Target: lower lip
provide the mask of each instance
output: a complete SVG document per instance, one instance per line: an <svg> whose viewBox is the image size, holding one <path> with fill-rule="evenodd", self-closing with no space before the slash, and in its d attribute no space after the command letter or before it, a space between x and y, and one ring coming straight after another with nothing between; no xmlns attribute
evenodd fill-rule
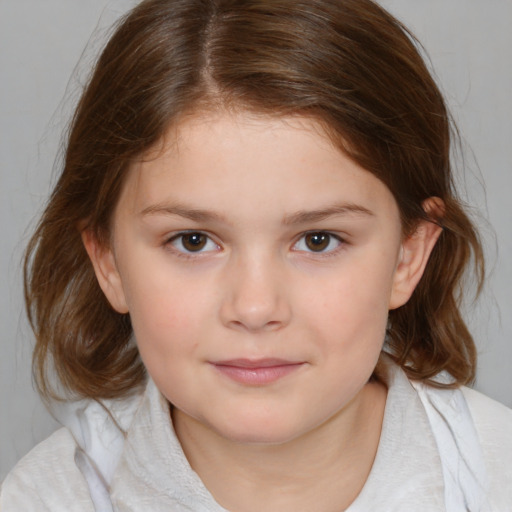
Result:
<svg viewBox="0 0 512 512"><path fill-rule="evenodd" d="M297 364L292 364L263 367L250 368L244 367L214 364L214 367L222 374L234 381L245 385L260 386L270 384L283 378L298 370L302 366L302 362Z"/></svg>

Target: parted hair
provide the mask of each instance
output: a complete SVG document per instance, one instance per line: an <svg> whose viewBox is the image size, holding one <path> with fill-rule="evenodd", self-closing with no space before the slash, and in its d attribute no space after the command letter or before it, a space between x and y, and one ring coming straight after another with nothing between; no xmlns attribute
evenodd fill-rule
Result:
<svg viewBox="0 0 512 512"><path fill-rule="evenodd" d="M371 0L145 0L121 19L99 58L77 106L69 131L62 171L27 249L25 261L25 294L28 317L36 337L33 365L36 382L44 398L58 397L52 375L57 377L60 389L77 397L108 398L122 397L145 381L145 371L133 339L129 314L118 314L109 304L99 286L81 238L81 230L88 229L101 244L110 244L110 225L127 170L135 160L149 150L182 116L207 109L232 108L276 116L287 115L307 116L318 121L335 145L361 166L384 182L397 200L405 235L412 233L418 220L428 218L421 205L428 197L438 197L445 203L442 218L428 220L442 224L442 231L423 276L408 303L389 313L386 349L410 377L436 385L435 376L443 370L453 375L452 387L467 383L475 377L476 347L460 313L464 276L468 267L473 269L479 286L485 271L479 237L454 189L450 158L453 128L445 102L422 57L418 41L397 19Z"/></svg>

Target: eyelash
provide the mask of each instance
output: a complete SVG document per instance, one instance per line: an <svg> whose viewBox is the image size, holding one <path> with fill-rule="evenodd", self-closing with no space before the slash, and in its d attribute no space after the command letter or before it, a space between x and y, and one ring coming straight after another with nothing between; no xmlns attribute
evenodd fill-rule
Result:
<svg viewBox="0 0 512 512"><path fill-rule="evenodd" d="M338 235L328 231L323 231L310 231L302 233L298 239L293 243L292 250L295 252L303 252L310 255L315 255L322 258L333 256L346 245L346 241ZM183 245L184 236L197 235L206 237L205 247L212 242L218 250L221 247L209 235L201 231L187 231L177 233L165 241L164 246L171 246L177 256L188 259L200 257L205 253L215 252L210 249L205 251L201 248L197 251L188 251ZM333 241L337 241L337 246L327 251L323 250L317 251L312 250L296 249L296 247L302 240L306 240L307 236L314 236L316 235L325 235L329 237L327 248L331 245ZM181 245L182 249L177 248L175 243L181 241Z"/></svg>
<svg viewBox="0 0 512 512"><path fill-rule="evenodd" d="M218 248L220 248L219 244L213 241L212 237L205 233L200 231L186 231L175 234L164 242L165 247L171 246L174 253L179 257L188 259L200 257L202 254L212 252L212 250L202 251L204 250L194 251L187 251L183 245L184 237L192 235L197 235L201 236L206 237L206 245L212 243ZM178 249L174 243L181 241L181 245L183 250Z"/></svg>
<svg viewBox="0 0 512 512"><path fill-rule="evenodd" d="M334 240L337 244L336 247L329 250L324 250L318 251L310 250L292 249L298 252L303 252L309 255L313 255L324 258L333 256L337 254L346 245L346 241L338 235L328 231L321 231L309 231L302 234L293 245L294 249L302 240L306 240L308 236L325 235L330 238L329 239L327 247L328 248Z"/></svg>

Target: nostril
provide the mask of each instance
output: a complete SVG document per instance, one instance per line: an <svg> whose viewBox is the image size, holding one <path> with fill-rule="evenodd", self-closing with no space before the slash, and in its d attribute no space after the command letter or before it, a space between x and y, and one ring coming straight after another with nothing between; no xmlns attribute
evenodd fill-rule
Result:
<svg viewBox="0 0 512 512"><path fill-rule="evenodd" d="M251 332L266 331L277 330L285 324L283 322L276 320L265 322L252 322L236 320L229 321L229 327L239 330L249 331Z"/></svg>
<svg viewBox="0 0 512 512"><path fill-rule="evenodd" d="M279 321L269 321L265 326L265 328L269 329L273 329L281 327L283 324L283 322Z"/></svg>

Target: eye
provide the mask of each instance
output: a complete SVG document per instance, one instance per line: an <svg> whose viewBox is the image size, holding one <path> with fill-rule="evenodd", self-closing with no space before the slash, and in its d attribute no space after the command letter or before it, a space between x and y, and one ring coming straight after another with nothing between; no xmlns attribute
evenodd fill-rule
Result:
<svg viewBox="0 0 512 512"><path fill-rule="evenodd" d="M339 238L332 234L327 232L309 232L304 235L298 240L294 246L294 250L300 251L320 253L325 253L334 251L342 245L342 241Z"/></svg>
<svg viewBox="0 0 512 512"><path fill-rule="evenodd" d="M181 233L173 237L169 242L177 251L184 253L196 253L213 251L219 249L219 246L205 234L200 232L190 232L186 233Z"/></svg>

